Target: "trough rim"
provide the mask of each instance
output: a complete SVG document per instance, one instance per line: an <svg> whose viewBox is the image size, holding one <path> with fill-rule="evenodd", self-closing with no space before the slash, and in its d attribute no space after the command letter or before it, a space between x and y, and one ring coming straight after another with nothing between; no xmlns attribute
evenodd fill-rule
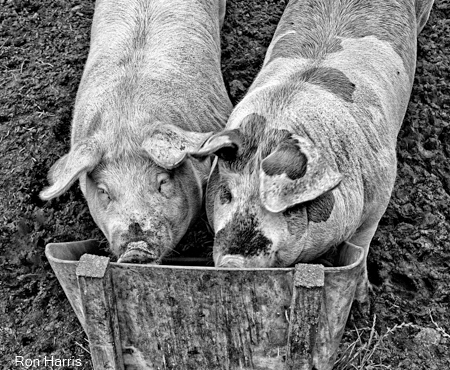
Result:
<svg viewBox="0 0 450 370"><path fill-rule="evenodd" d="M181 270L224 271L242 271L246 272L251 271L265 271L282 272L295 271L295 266L290 267L260 268L225 268L219 267L199 266L165 265L160 265L129 263L121 263L109 261L108 263L116 268L145 267L160 269ZM72 244L70 245L78 244L82 245L88 243L99 243L98 239L89 239L85 240L68 242L48 243L45 248L45 254L48 260L60 264L79 264L79 260L66 260L55 257L52 254L54 248L58 248L62 245ZM355 248L360 253L356 261L348 265L342 266L324 267L324 271L329 272L339 272L353 269L360 265L364 257L364 252L363 248L346 241L343 244L347 245L347 247ZM297 264L315 265L312 263L303 263L301 262Z"/></svg>

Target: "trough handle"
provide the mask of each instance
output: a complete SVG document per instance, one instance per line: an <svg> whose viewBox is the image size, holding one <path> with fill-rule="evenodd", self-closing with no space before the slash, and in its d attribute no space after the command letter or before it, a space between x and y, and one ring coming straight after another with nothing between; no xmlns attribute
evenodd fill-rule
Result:
<svg viewBox="0 0 450 370"><path fill-rule="evenodd" d="M323 297L324 281L324 268L322 265L308 264L298 264L295 266L294 283L290 313L290 321L288 334L287 357L286 363L291 370L311 370L313 365L313 351L318 328Z"/></svg>
<svg viewBox="0 0 450 370"><path fill-rule="evenodd" d="M115 298L109 264L109 258L88 254L84 254L80 259L76 271L85 322L85 329L88 336L92 361L94 370L124 370L124 365L123 360Z"/></svg>

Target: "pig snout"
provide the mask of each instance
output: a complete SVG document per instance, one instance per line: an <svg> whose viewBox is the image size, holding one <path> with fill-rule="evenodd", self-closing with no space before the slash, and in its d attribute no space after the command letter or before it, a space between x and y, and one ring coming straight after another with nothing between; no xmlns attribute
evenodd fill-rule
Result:
<svg viewBox="0 0 450 370"><path fill-rule="evenodd" d="M144 241L139 241L137 242L132 242L127 244L125 252L122 254L118 260L118 263L157 263L158 256L154 249L150 247L148 243Z"/></svg>
<svg viewBox="0 0 450 370"><path fill-rule="evenodd" d="M243 268L245 264L245 260L244 258L240 256L230 255L226 255L224 256L219 256L216 260L215 266L221 268Z"/></svg>

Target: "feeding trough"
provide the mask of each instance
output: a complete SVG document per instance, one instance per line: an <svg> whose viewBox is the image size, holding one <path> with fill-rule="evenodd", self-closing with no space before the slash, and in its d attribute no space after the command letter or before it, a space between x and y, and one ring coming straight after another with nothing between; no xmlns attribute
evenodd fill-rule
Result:
<svg viewBox="0 0 450 370"><path fill-rule="evenodd" d="M334 254L332 267L310 264L299 264L292 268L254 269L220 269L202 266L176 266L186 261L169 260L170 265L145 265L113 263L107 257L99 255L99 243L94 240L77 242L48 244L46 248L46 255L89 339L94 370L157 370L161 369L226 370L261 370L306 369L331 370L334 362L354 295L357 281L362 271L363 249L348 243L343 243Z"/></svg>

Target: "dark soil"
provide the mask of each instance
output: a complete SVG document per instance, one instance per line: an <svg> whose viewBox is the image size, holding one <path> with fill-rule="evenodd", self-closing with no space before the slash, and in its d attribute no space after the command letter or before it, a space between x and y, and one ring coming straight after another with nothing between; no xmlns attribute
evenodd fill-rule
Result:
<svg viewBox="0 0 450 370"><path fill-rule="evenodd" d="M37 196L46 183L48 168L69 149L71 117L77 88L88 51L90 26L93 13L93 0L0 0L0 200L0 367L5 370L21 368L13 363L17 355L32 359L45 356L66 359L81 359L83 369L92 370L86 338L44 255L46 243L103 237L93 222L77 185L58 199L44 203ZM375 330L380 335L385 335L383 342L371 358L372 364L362 368L375 369L375 363L393 369L450 369L450 96L450 1L436 0L428 25L419 37L416 78L408 110L398 141L398 176L390 205L373 240L369 257L370 279L373 285L371 318L353 316L343 342L343 347L357 338L357 332L351 329L370 327L376 314ZM285 1L229 0L222 40L224 76L234 103L241 99L261 66L265 52L285 6ZM193 244L211 246L211 236L203 225L196 232L188 236L181 249ZM81 367L65 366L58 369L77 369ZM358 330L364 337L368 331Z"/></svg>

